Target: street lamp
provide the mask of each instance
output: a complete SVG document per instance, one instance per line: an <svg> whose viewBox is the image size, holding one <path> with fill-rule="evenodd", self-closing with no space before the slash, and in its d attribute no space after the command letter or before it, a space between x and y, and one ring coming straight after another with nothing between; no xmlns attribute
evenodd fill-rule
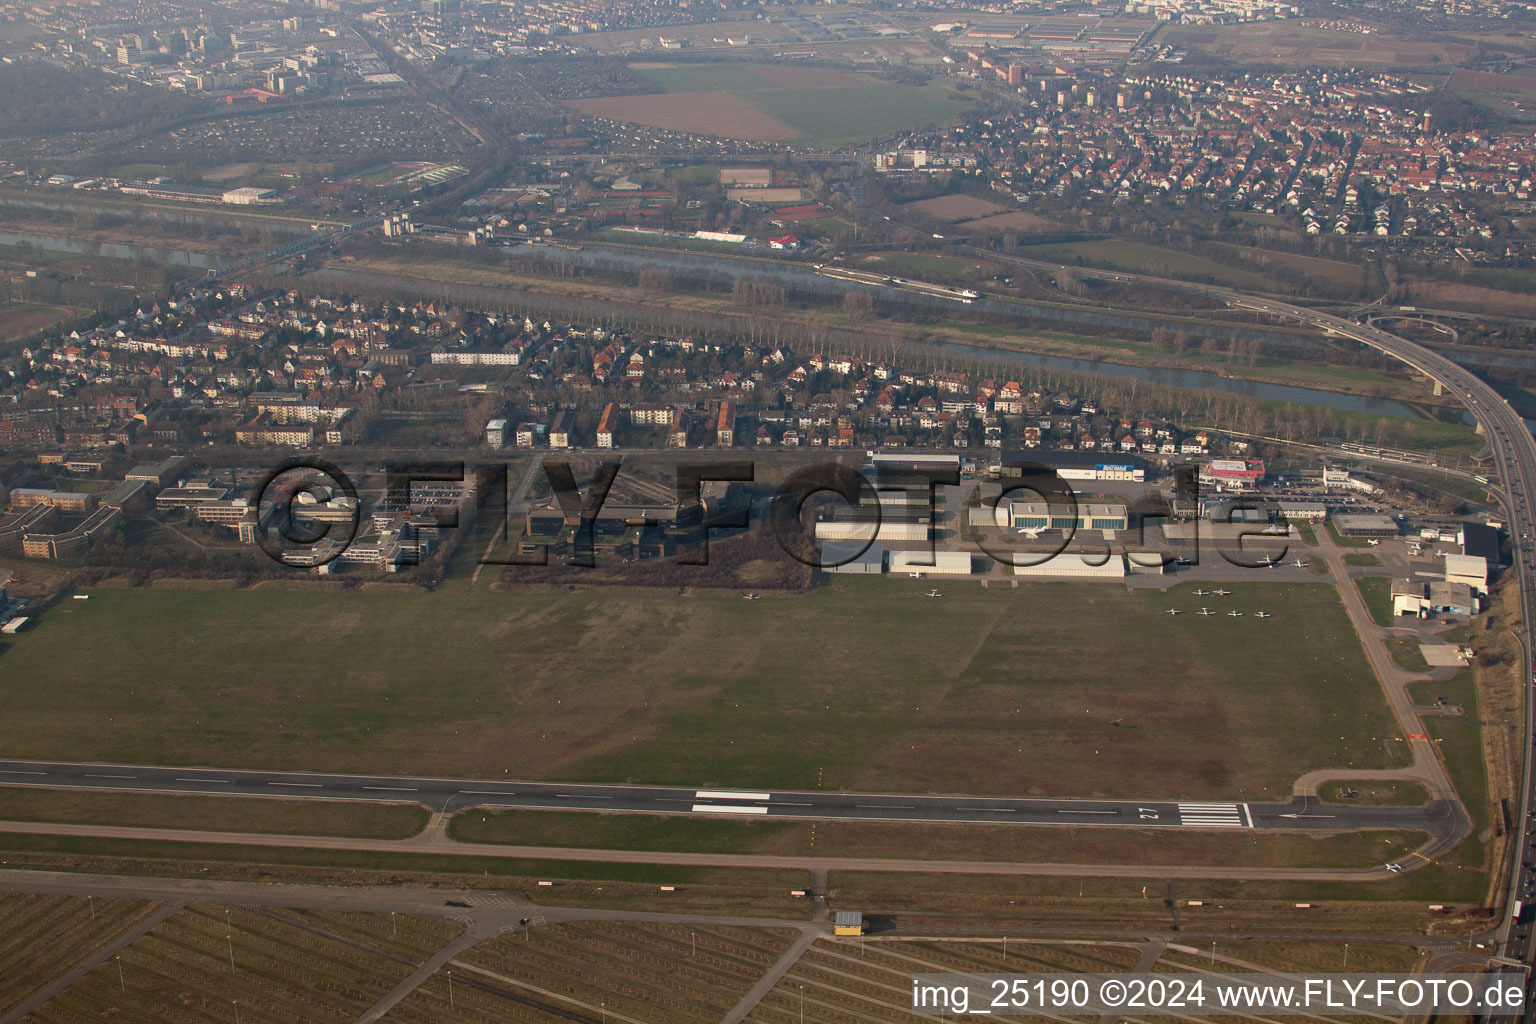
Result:
<svg viewBox="0 0 1536 1024"><path fill-rule="evenodd" d="M804 1024L804 984L798 984L800 1000L800 1024Z"/></svg>
<svg viewBox="0 0 1536 1024"><path fill-rule="evenodd" d="M454 999L452 981L452 972L448 970L447 975L448 991L450 999L450 1009L456 1012L456 1007Z"/></svg>
<svg viewBox="0 0 1536 1024"><path fill-rule="evenodd" d="M119 970L120 980L120 988L125 994L126 988L123 971L121 954L115 957L115 959Z"/></svg>
<svg viewBox="0 0 1536 1024"><path fill-rule="evenodd" d="M232 1001L233 1002L235 1014L235 1024L240 1024L240 1016L238 1010L238 999Z"/></svg>

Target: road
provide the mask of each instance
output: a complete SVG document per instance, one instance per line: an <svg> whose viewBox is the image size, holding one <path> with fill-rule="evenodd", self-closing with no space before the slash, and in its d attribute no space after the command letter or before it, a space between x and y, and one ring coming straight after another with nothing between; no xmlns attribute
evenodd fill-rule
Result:
<svg viewBox="0 0 1536 1024"><path fill-rule="evenodd" d="M1536 564L1531 537L1536 534L1532 497L1536 497L1536 443L1520 416L1492 387L1455 362L1427 348L1376 328L1274 299L1249 296L1228 288L1081 267L1071 269L1080 277L1137 284L1191 292L1223 300L1232 308L1252 311L1314 327L1335 336L1351 339L1399 360L1441 385L1446 393L1460 400L1476 419L1494 457L1504 489L1506 519L1511 539L1514 578L1519 588L1522 615L1518 634L1526 655L1522 674L1532 671L1532 612L1536 607ZM1528 741L1520 797L1520 839L1512 857L1504 933L1504 955L1530 965L1536 960L1530 920L1515 920L1514 909L1536 897L1536 813L1536 780ZM1062 265L1019 257L1001 257L989 252L989 258L1055 272ZM1525 735L1536 742L1536 702L1525 700ZM1536 1009L1526 1019L1536 1020Z"/></svg>
<svg viewBox="0 0 1536 1024"><path fill-rule="evenodd" d="M1321 804L1313 797L1299 796L1288 803L1040 799L802 791L743 791L650 786L479 780L0 760L0 785L116 791L421 803L438 812L475 807L708 815L746 819L761 817L895 821L929 823L978 822L1027 826L1126 826L1142 828L1267 829L1331 832L1376 829L1425 831L1435 837L1439 849L1464 835L1459 806L1452 800L1435 800L1416 808Z"/></svg>

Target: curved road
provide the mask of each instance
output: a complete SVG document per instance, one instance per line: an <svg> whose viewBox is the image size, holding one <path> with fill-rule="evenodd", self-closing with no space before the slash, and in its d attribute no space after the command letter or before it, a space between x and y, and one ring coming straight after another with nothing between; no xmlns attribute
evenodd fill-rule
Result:
<svg viewBox="0 0 1536 1024"><path fill-rule="evenodd" d="M1336 336L1351 339L1397 359L1440 384L1450 394L1462 401L1477 421L1492 452L1504 488L1515 575L1520 589L1522 620L1519 635L1527 657L1528 672L1532 645L1531 612L1536 606L1536 570L1531 539L1536 530L1532 501L1536 494L1536 442L1515 410L1489 385L1453 361L1425 347L1382 330L1278 300L1246 295L1233 289L1074 266L1073 273L1089 279L1128 282L1190 292L1221 299L1233 308L1249 310L1315 327ZM1519 830L1522 834L1513 856L1507 912L1528 892L1536 893L1536 857L1531 834L1536 828L1532 756L1527 748L1522 783ZM1530 922L1506 919L1505 955L1531 965L1535 956ZM989 259L1056 272L1061 264L987 252ZM1536 709L1530 699L1524 701L1526 737L1536 739Z"/></svg>

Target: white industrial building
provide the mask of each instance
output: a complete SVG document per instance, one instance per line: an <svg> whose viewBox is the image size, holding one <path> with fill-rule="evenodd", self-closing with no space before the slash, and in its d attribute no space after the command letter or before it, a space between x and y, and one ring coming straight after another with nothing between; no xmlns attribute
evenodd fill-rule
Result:
<svg viewBox="0 0 1536 1024"><path fill-rule="evenodd" d="M1456 554L1445 554L1445 583L1465 583L1476 594L1486 593L1488 584L1488 564L1486 559L1480 556Z"/></svg>
<svg viewBox="0 0 1536 1024"><path fill-rule="evenodd" d="M1020 565L1012 567L1015 576L1090 578L1123 578L1126 574L1125 564L1120 556L1111 556L1098 565L1098 556L1089 557L1076 552L1063 552L1057 554L1048 561L1035 565Z"/></svg>
<svg viewBox="0 0 1536 1024"><path fill-rule="evenodd" d="M891 573L918 573L938 575L969 575L973 572L971 552L936 551L916 550L912 551L892 551L887 554L887 565Z"/></svg>
<svg viewBox="0 0 1536 1024"><path fill-rule="evenodd" d="M930 538L930 526L923 522L882 521L877 524L872 521L845 520L841 521L822 521L815 524L814 537L820 541L867 541L872 539L881 542L927 542Z"/></svg>

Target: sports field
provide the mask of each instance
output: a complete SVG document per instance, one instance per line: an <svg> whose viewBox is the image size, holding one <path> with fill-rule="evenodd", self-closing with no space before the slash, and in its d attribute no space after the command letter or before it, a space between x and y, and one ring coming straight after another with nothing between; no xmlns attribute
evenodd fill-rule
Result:
<svg viewBox="0 0 1536 1024"><path fill-rule="evenodd" d="M945 125L966 110L968 101L937 82L921 86L895 84L867 74L847 74L816 69L744 64L647 64L630 66L638 78L655 91L645 94L572 100L570 105L584 114L671 130L755 142L799 141L826 147L864 142L911 130Z"/></svg>
<svg viewBox="0 0 1536 1024"><path fill-rule="evenodd" d="M88 602L63 601L0 654L0 746L8 756L697 785L1092 796L1277 797L1304 771L1317 767L1370 768L1404 763L1395 727L1336 594L1328 584L1238 584L1232 606L1268 609L1272 620L1165 616L1164 608L1196 598L1093 584L1037 583L1008 589L956 583L932 601L925 581L842 578L807 595L746 602L737 597L644 590L488 593L456 584L436 592L96 590Z"/></svg>

